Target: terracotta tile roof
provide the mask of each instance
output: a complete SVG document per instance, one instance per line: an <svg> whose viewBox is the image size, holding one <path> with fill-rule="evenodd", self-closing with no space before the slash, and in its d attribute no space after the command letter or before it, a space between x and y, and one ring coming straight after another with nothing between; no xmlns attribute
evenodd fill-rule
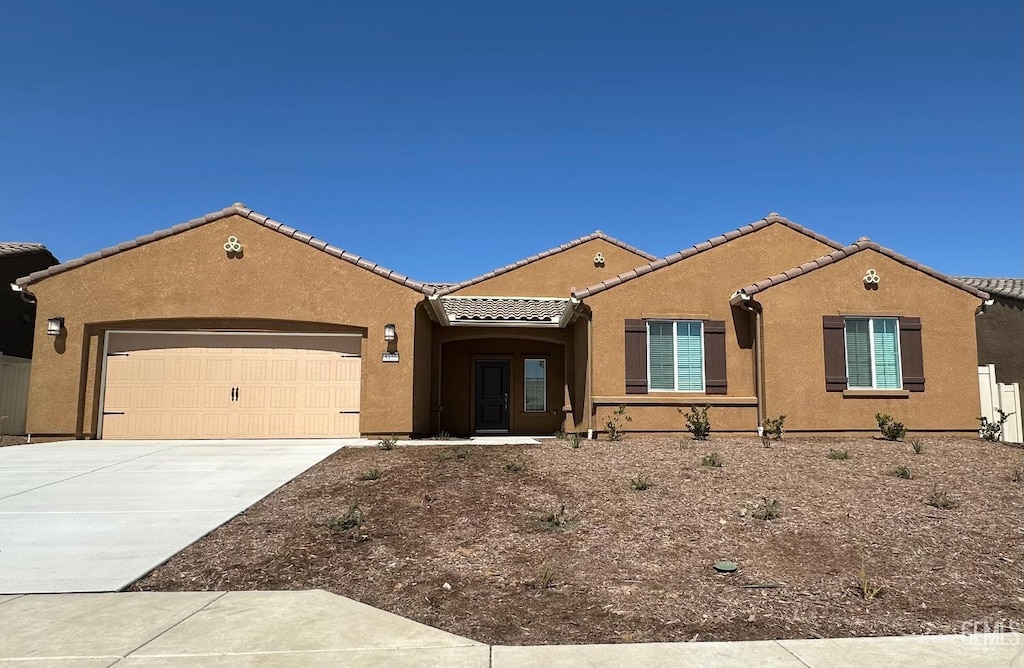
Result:
<svg viewBox="0 0 1024 668"><path fill-rule="evenodd" d="M540 322L557 323L571 303L568 299L499 297L443 297L439 300L450 322L483 321L508 322Z"/></svg>
<svg viewBox="0 0 1024 668"><path fill-rule="evenodd" d="M959 281L973 287L986 292L990 294L1012 299L1024 301L1024 278L999 278L977 277L954 277Z"/></svg>
<svg viewBox="0 0 1024 668"><path fill-rule="evenodd" d="M907 266L927 274L936 279L968 292L982 299L988 299L989 295L985 292L910 259L872 241L865 236L852 244L829 254L742 288L737 292L750 296L792 279L812 272L823 267L833 264L867 249L871 249Z"/></svg>
<svg viewBox="0 0 1024 668"><path fill-rule="evenodd" d="M493 270L484 274L459 283L452 284L440 290L439 294L448 294L513 270L596 239L601 239L640 256L653 261L656 257L648 253L597 230L591 234L574 239L559 246L533 255L513 263Z"/></svg>
<svg viewBox="0 0 1024 668"><path fill-rule="evenodd" d="M0 257L11 256L33 253L42 252L48 253L53 257L49 250L42 243L16 242L0 242Z"/></svg>
<svg viewBox="0 0 1024 668"><path fill-rule="evenodd" d="M776 213L771 214L755 222L662 258L581 290L572 292L574 297L581 299L594 295L648 273L676 263L737 238L764 228L772 224L780 224L817 240L836 249L842 248L841 244L787 219Z"/></svg>
<svg viewBox="0 0 1024 668"><path fill-rule="evenodd" d="M62 263L17 280L19 285L28 285L49 277L146 244L184 232L233 215L238 215L265 227L313 247L330 255L372 272L387 279L428 295L434 293L433 289L403 275L385 268L377 264L271 219L246 207L240 202L231 206L153 233Z"/></svg>

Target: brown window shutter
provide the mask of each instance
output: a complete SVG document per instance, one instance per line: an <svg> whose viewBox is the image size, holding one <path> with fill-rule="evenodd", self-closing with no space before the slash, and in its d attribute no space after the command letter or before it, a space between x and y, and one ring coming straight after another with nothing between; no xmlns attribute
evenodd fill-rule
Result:
<svg viewBox="0 0 1024 668"><path fill-rule="evenodd" d="M625 324L625 394L648 394L647 359L647 328L646 321L641 319L626 319Z"/></svg>
<svg viewBox="0 0 1024 668"><path fill-rule="evenodd" d="M831 316L825 315L823 319L825 377L826 391L831 392L843 391L847 389L848 381L846 366L845 335L845 318L841 316Z"/></svg>
<svg viewBox="0 0 1024 668"><path fill-rule="evenodd" d="M705 380L705 393L709 395L727 395L726 347L726 321L704 321L703 325Z"/></svg>
<svg viewBox="0 0 1024 668"><path fill-rule="evenodd" d="M925 381L923 365L923 357L921 333L921 322L919 317L899 317L899 336L903 388L911 392L923 392L925 388Z"/></svg>

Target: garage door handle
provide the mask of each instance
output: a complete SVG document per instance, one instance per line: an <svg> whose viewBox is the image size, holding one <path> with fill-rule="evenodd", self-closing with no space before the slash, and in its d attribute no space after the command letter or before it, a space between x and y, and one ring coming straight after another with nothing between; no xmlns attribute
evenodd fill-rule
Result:
<svg viewBox="0 0 1024 668"><path fill-rule="evenodd" d="M104 411L103 414L104 416L109 415L123 415L126 413L123 411Z"/></svg>
<svg viewBox="0 0 1024 668"><path fill-rule="evenodd" d="M239 391L237 387L233 387L231 390L231 400L233 401L237 401L238 397Z"/></svg>

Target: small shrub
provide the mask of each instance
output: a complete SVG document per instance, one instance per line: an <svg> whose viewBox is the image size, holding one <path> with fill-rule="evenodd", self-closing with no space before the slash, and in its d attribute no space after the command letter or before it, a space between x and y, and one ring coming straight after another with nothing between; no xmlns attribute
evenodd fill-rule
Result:
<svg viewBox="0 0 1024 668"><path fill-rule="evenodd" d="M842 450L830 449L827 454L827 458L833 460L849 460L850 456L847 450Z"/></svg>
<svg viewBox="0 0 1024 668"><path fill-rule="evenodd" d="M944 491L938 489L937 486L933 486L932 492L925 500L925 504L932 507L945 510L953 509L961 504L958 500L951 497Z"/></svg>
<svg viewBox="0 0 1024 668"><path fill-rule="evenodd" d="M998 442L1002 440L1003 432L1003 426L1014 413L1007 413L996 407L996 412L1000 415L997 421L991 421L985 416L977 418L981 424L979 432L980 437L985 440L994 442Z"/></svg>
<svg viewBox="0 0 1024 668"><path fill-rule="evenodd" d="M624 424L631 422L632 418L627 413L626 405L621 404L608 419L605 424L608 440L613 441L620 441L625 433L623 429Z"/></svg>
<svg viewBox="0 0 1024 668"><path fill-rule="evenodd" d="M752 515L755 519L769 521L777 518L780 513L780 504L778 499L773 498L763 497L762 502L753 510Z"/></svg>
<svg viewBox="0 0 1024 668"><path fill-rule="evenodd" d="M922 442L918 439L911 440L911 446L913 450L914 454L922 454L924 450L924 446Z"/></svg>
<svg viewBox="0 0 1024 668"><path fill-rule="evenodd" d="M911 479L912 475L910 469L905 465L900 465L895 468L890 474L896 477L903 479Z"/></svg>
<svg viewBox="0 0 1024 668"><path fill-rule="evenodd" d="M449 440L453 440L454 438L451 433L445 430L441 430L438 434L433 437L432 440L438 440L442 441Z"/></svg>
<svg viewBox="0 0 1024 668"><path fill-rule="evenodd" d="M568 439L567 440L570 448L575 449L580 449L583 440L579 433L573 433L568 435Z"/></svg>
<svg viewBox="0 0 1024 668"><path fill-rule="evenodd" d="M358 479L362 481L372 481L381 479L385 475L384 472L379 469L374 468L363 472L359 474Z"/></svg>
<svg viewBox="0 0 1024 668"><path fill-rule="evenodd" d="M881 434L885 440L894 441L899 441L903 439L906 434L906 429L903 423L894 421L892 417L886 414L876 413L876 420Z"/></svg>
<svg viewBox="0 0 1024 668"><path fill-rule="evenodd" d="M716 452L712 452L703 456L700 462L701 466L708 467L719 468L723 466L723 461L721 455Z"/></svg>
<svg viewBox="0 0 1024 668"><path fill-rule="evenodd" d="M544 515L536 520L536 525L542 530L552 531L555 530L567 530L577 523L577 519L568 515L563 504L557 512L552 512Z"/></svg>
<svg viewBox="0 0 1024 668"><path fill-rule="evenodd" d="M783 439L785 416L784 414L774 419L765 419L764 424L763 431L765 435L769 436L771 440L780 441Z"/></svg>
<svg viewBox="0 0 1024 668"><path fill-rule="evenodd" d="M1021 467L1014 470L1011 474L1010 478L1012 482L1018 483L1024 481L1024 467Z"/></svg>
<svg viewBox="0 0 1024 668"><path fill-rule="evenodd" d="M357 502L353 502L341 515L331 518L328 523L329 530L335 533L344 533L361 526L365 522L365 517Z"/></svg>
<svg viewBox="0 0 1024 668"><path fill-rule="evenodd" d="M711 432L711 424L707 414L708 410L708 406L702 407L692 406L689 411L684 413L681 408L677 410L684 416L686 421L686 430L692 434L694 440L707 440Z"/></svg>
<svg viewBox="0 0 1024 668"><path fill-rule="evenodd" d="M522 457L518 457L505 463L504 470L511 473L520 473L526 471L526 461Z"/></svg>
<svg viewBox="0 0 1024 668"><path fill-rule="evenodd" d="M555 575L555 571L550 568L545 568L545 569L538 580L538 587L543 590L545 590L554 587L555 583L554 579Z"/></svg>
<svg viewBox="0 0 1024 668"><path fill-rule="evenodd" d="M770 449L772 440L770 436L766 432L762 432L760 437L762 445L762 447L766 449Z"/></svg>
<svg viewBox="0 0 1024 668"><path fill-rule="evenodd" d="M397 437L394 435L389 436L391 437L384 438L379 441L377 445L380 450L390 451L395 449L397 445Z"/></svg>
<svg viewBox="0 0 1024 668"><path fill-rule="evenodd" d="M439 461L450 461L465 462L469 460L471 455L471 450L467 447L453 447L438 456Z"/></svg>
<svg viewBox="0 0 1024 668"><path fill-rule="evenodd" d="M864 559L862 557L862 562L859 570L857 574L857 590L863 600L870 601L879 596L883 589L883 587L870 579L867 573Z"/></svg>
<svg viewBox="0 0 1024 668"><path fill-rule="evenodd" d="M643 474L639 474L637 477L633 478L630 482L632 488L637 491L644 491L650 488L651 484L650 480Z"/></svg>

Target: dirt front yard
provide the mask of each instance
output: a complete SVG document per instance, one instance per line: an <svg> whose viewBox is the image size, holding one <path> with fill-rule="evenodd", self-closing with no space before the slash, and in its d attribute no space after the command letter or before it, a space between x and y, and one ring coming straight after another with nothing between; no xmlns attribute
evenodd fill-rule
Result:
<svg viewBox="0 0 1024 668"><path fill-rule="evenodd" d="M132 587L137 590L326 589L445 630L488 643L516 644L760 639L962 632L963 625L1019 623L1022 617L1022 485L1017 474L1024 450L967 438L923 438L924 452L915 455L910 444L861 439L787 437L766 450L756 438L715 436L708 442L666 437L584 442L577 450L555 439L538 446L413 446L390 450L343 449L180 554ZM718 559L736 560L740 570L725 576L712 567ZM778 501L776 519L758 519L768 498ZM943 493L956 505L945 509L925 504ZM362 523L345 522L345 511L357 503ZM711 451L720 454L721 468L700 463ZM846 450L849 459L829 459L829 450ZM898 466L909 467L910 480L892 474ZM862 591L882 587L870 601Z"/></svg>

